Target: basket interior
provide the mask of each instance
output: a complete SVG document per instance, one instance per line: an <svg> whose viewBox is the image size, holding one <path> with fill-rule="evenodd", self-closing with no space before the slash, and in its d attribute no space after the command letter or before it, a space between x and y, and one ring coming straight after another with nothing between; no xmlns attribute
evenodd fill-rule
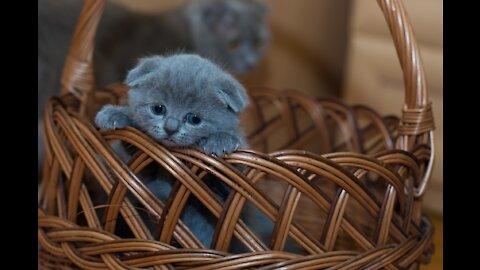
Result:
<svg viewBox="0 0 480 270"><path fill-rule="evenodd" d="M118 238L156 241L167 244L168 248L210 248L219 252L242 253L255 251L276 250L303 255L345 250L359 254L379 245L397 244L406 240L409 234L421 231L420 224L409 225L413 202L412 193L397 192L410 189L419 178L417 165L422 154L415 157L411 154L393 149L399 119L392 116L382 117L365 106L348 106L339 100L310 98L296 91L282 91L260 88L250 90L251 104L242 117L242 125L252 149L242 149L224 158L211 157L192 149L169 149L158 144L139 131L132 129L100 132L93 127L92 122L74 113L75 99L68 95L47 108L53 120L50 124L57 140L70 162L67 167L58 159L48 160L50 168L61 168L60 173L46 174L40 193L54 192L57 196L45 196L41 203L48 213L65 218L79 227L90 227ZM215 223L208 243L201 242L181 218L190 199ZM89 119L105 103L125 103L126 87L118 85L96 92ZM145 178L152 166L161 168L171 174L172 187L160 198L154 189L148 187ZM108 144L126 142L136 147L131 160L124 160L112 150ZM221 181L232 188L227 197L220 198L205 181ZM79 132L86 140L83 147L71 140L60 140L66 134L70 120L71 127ZM123 257L138 253L120 252ZM410 160L414 165L404 165Z"/></svg>

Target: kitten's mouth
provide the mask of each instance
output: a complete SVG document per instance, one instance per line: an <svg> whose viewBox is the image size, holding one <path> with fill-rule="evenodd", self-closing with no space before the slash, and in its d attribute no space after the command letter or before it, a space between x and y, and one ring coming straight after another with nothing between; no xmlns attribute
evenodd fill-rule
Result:
<svg viewBox="0 0 480 270"><path fill-rule="evenodd" d="M149 134L157 141L163 144L164 145L172 147L175 146L181 146L181 144L171 136L164 136L166 137L160 136L155 132L153 132Z"/></svg>
<svg viewBox="0 0 480 270"><path fill-rule="evenodd" d="M171 137L167 137L159 140L161 143L167 146L172 147L184 147L189 146L184 143L183 143L177 139Z"/></svg>
<svg viewBox="0 0 480 270"><path fill-rule="evenodd" d="M160 140L162 143L168 146L178 146L178 142L177 144L176 141L171 138L164 138Z"/></svg>

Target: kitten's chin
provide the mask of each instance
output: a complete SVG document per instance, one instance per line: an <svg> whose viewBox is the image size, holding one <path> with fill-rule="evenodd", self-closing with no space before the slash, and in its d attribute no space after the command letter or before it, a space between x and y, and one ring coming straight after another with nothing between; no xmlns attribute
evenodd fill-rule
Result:
<svg viewBox="0 0 480 270"><path fill-rule="evenodd" d="M148 136L149 135L155 140L163 145L170 147L182 147L182 144L178 142L173 138L169 137L159 136L156 134L152 132L147 132Z"/></svg>
<svg viewBox="0 0 480 270"><path fill-rule="evenodd" d="M169 138L167 139L158 139L159 142L164 145L170 147L188 147L189 145L190 144L185 144L181 142L179 142L173 139Z"/></svg>
<svg viewBox="0 0 480 270"><path fill-rule="evenodd" d="M168 139L159 139L158 141L164 145L171 147L179 146L178 143L175 142L175 141Z"/></svg>

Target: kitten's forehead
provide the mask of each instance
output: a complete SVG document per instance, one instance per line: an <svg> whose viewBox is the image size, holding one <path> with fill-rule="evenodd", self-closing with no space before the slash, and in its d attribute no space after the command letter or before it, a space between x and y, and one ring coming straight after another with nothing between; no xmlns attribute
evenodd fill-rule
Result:
<svg viewBox="0 0 480 270"><path fill-rule="evenodd" d="M217 100L216 90L221 86L221 82L227 80L231 79L226 73L210 62L196 55L173 55L175 56L166 57L155 71L148 75L148 76L141 86L147 89L149 98L153 100L158 99L168 102L180 104L191 104L188 106L198 106L198 101L204 100L214 104Z"/></svg>
<svg viewBox="0 0 480 270"><path fill-rule="evenodd" d="M158 99L171 102L183 102L187 103L191 100L193 101L210 100L215 101L214 91L217 85L211 82L203 79L199 79L195 80L190 80L191 83L183 82L177 83L173 80L168 81L164 81L159 87L149 89L149 97L153 99ZM195 106L195 102L192 102L192 106Z"/></svg>
<svg viewBox="0 0 480 270"><path fill-rule="evenodd" d="M172 115L176 115L181 118L185 113L190 112L204 115L219 109L223 105L220 101L216 96L212 95L212 91L208 91L208 89L198 89L198 91L184 91L185 89L176 88L177 91L164 91L156 97L156 101L160 102L166 106L169 110Z"/></svg>

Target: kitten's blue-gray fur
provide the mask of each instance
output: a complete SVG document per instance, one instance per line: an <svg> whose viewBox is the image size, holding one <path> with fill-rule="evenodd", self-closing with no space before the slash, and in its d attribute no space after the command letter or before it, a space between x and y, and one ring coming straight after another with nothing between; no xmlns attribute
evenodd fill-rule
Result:
<svg viewBox="0 0 480 270"><path fill-rule="evenodd" d="M213 153L220 156L247 145L239 126L238 114L244 110L248 103L248 97L244 87L230 75L208 60L197 55L191 54L177 54L169 56L154 56L141 59L136 67L129 72L125 82L130 88L128 95L128 104L123 106L106 105L96 114L95 123L100 127L106 129L122 128L128 125L133 126L143 131L164 145L178 147L195 147L208 154ZM209 247L214 228L215 221L205 208L192 198L182 215L182 219L205 245ZM159 167L152 180L148 181L147 185L160 199L165 200L173 185L172 177ZM222 183L214 183L206 184L218 190L222 190ZM188 119L188 115L195 115L200 121L191 123ZM225 200L227 192L217 192L221 200Z"/></svg>

